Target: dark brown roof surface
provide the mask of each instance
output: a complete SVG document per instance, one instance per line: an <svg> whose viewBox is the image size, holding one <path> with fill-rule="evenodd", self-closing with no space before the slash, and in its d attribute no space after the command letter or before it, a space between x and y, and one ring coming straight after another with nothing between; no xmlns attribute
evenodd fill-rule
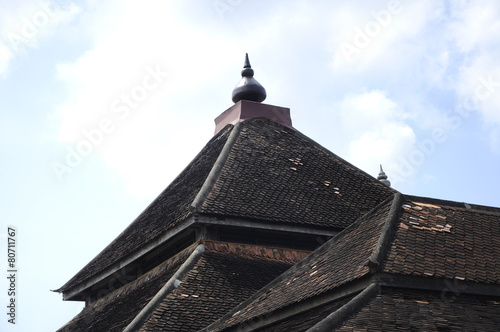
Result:
<svg viewBox="0 0 500 332"><path fill-rule="evenodd" d="M305 331L313 326L322 320L330 314L340 308L351 300L353 296L351 296L326 304L318 308L314 308L294 316L288 318L283 321L272 324L257 330L260 332L276 332ZM249 323L249 327L251 327L251 323Z"/></svg>
<svg viewBox="0 0 500 332"><path fill-rule="evenodd" d="M241 123L238 136L213 187L209 192L206 199L201 206L200 212L267 220L283 223L295 223L328 227L344 228L395 192L369 175L358 169L293 129L277 124L267 119L252 119Z"/></svg>
<svg viewBox="0 0 500 332"><path fill-rule="evenodd" d="M181 285L166 297L139 331L196 331L205 327L222 316L239 303L245 300L286 270L293 264L289 259L291 254L296 263L297 258L304 257L304 253L280 249L267 249L263 247L212 243L206 242L207 250L193 268L182 281ZM288 261L284 262L274 259L262 259L269 256L279 257Z"/></svg>
<svg viewBox="0 0 500 332"><path fill-rule="evenodd" d="M296 266L259 292L240 308L233 310L238 312L230 317L225 317L221 320L221 324L212 326L209 331L218 331L262 315L268 314L279 309L304 300L333 289L341 285L359 278L369 273L370 269L368 264L370 257L375 250L384 225L388 222L389 214L394 201L390 199L383 203L380 207L340 233Z"/></svg>
<svg viewBox="0 0 500 332"><path fill-rule="evenodd" d="M376 297L369 301L356 313L335 330L340 331L497 331L500 324L500 302L498 297L494 297L463 294L456 296L443 297L441 292L403 289L384 288Z"/></svg>
<svg viewBox="0 0 500 332"><path fill-rule="evenodd" d="M397 226L397 231L390 248L387 260L383 269L385 272L409 275L423 276L464 280L469 281L500 284L500 209L480 207L475 207L459 203L413 197L406 200L403 205L403 212Z"/></svg>
<svg viewBox="0 0 500 332"><path fill-rule="evenodd" d="M394 191L296 131L267 119L250 119L233 126L229 125L212 139L188 166L140 216L109 245L58 291L64 291L86 280L147 243L156 239L167 230L177 225L193 212L259 219L277 223L313 226L334 229L342 229L394 193Z"/></svg>
<svg viewBox="0 0 500 332"><path fill-rule="evenodd" d="M264 317L268 317L275 311L324 293L362 276L379 272L417 277L455 279L466 282L493 283L500 284L500 209L489 207L472 206L468 204L408 196L396 194L394 200L386 202L337 235L303 261L210 327L209 331L218 331Z"/></svg>
<svg viewBox="0 0 500 332"><path fill-rule="evenodd" d="M205 251L184 278L180 280L181 284L164 299L143 326L142 331L174 330L179 331L192 331L202 328L219 318L233 307L250 296L293 265L307 256L309 252L304 251L209 241L203 241ZM60 332L75 331L122 331L158 292L173 275L198 244L193 246L132 282L104 297L89 304L72 320L59 330Z"/></svg>

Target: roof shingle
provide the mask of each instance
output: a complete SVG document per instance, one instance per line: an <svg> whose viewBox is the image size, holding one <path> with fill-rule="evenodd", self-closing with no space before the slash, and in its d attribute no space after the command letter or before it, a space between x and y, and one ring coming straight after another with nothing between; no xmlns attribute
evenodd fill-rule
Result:
<svg viewBox="0 0 500 332"><path fill-rule="evenodd" d="M462 294L452 299L447 298L442 296L441 292L391 288L382 288L381 292L374 298L368 302L356 313L335 330L338 331L496 331L500 325L500 301L495 297Z"/></svg>
<svg viewBox="0 0 500 332"><path fill-rule="evenodd" d="M124 257L140 249L143 245L156 239L173 227L179 224L193 212L263 220L283 224L312 226L340 230L370 210L395 192L375 179L296 131L264 118L245 120L235 126L229 125L212 139L186 168L134 222L77 274L58 290L65 291L90 278Z"/></svg>
<svg viewBox="0 0 500 332"><path fill-rule="evenodd" d="M403 205L403 212L398 223L395 236L391 243L387 258L383 268L384 272L409 275L454 279L487 283L500 283L500 209L476 207L472 208L460 203L414 197L406 200Z"/></svg>
<svg viewBox="0 0 500 332"><path fill-rule="evenodd" d="M209 327L209 331L220 331L232 326L272 312L282 308L326 292L346 283L360 278L369 273L369 258L375 250L384 225L389 222L388 217L393 206L393 199L386 201L371 213L357 221L314 252L309 257L287 272L260 291L232 316L221 320L221 324Z"/></svg>

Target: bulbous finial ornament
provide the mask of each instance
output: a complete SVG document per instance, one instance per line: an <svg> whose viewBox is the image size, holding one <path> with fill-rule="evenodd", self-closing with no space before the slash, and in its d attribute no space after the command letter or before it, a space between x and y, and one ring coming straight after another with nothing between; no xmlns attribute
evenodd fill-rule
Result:
<svg viewBox="0 0 500 332"><path fill-rule="evenodd" d="M242 78L234 89L232 93L232 101L235 103L241 100L246 100L258 102L263 102L266 98L266 92L264 88L258 81L253 78L254 71L251 67L247 52L245 58L244 68L241 73Z"/></svg>
<svg viewBox="0 0 500 332"><path fill-rule="evenodd" d="M388 180L388 176L385 173L382 168L382 165L380 165L380 170L379 174L377 178L380 182L389 187L391 186L391 182Z"/></svg>

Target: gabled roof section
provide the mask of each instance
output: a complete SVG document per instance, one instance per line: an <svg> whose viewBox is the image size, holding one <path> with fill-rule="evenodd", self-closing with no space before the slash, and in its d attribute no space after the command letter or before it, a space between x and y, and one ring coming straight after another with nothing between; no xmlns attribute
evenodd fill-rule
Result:
<svg viewBox="0 0 500 332"><path fill-rule="evenodd" d="M81 283L159 238L165 232L180 224L189 216L196 213L245 218L283 225L315 227L319 229L341 230L396 192L293 129L264 118L255 118L233 125L229 125L215 136L188 166L133 223L76 275L57 291L64 291Z"/></svg>
<svg viewBox="0 0 500 332"><path fill-rule="evenodd" d="M397 231L390 245L389 253L383 268L384 272L407 275L455 279L476 282L500 284L500 209L419 197L407 197L403 205L403 212L397 225Z"/></svg>

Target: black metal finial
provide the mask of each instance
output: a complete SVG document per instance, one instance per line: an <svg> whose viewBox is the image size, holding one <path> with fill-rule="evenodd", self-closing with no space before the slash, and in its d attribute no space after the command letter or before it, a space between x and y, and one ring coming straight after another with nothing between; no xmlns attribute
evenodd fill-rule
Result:
<svg viewBox="0 0 500 332"><path fill-rule="evenodd" d="M391 186L391 182L388 180L388 176L385 173L382 168L382 165L380 165L380 170L379 174L377 178L380 182L389 187Z"/></svg>
<svg viewBox="0 0 500 332"><path fill-rule="evenodd" d="M241 100L247 100L251 101L260 102L264 101L266 97L266 92L264 88L258 81L253 78L254 71L251 67L248 56L247 52L245 58L244 68L241 72L242 79L240 81L234 89L232 93L232 99L235 103Z"/></svg>

